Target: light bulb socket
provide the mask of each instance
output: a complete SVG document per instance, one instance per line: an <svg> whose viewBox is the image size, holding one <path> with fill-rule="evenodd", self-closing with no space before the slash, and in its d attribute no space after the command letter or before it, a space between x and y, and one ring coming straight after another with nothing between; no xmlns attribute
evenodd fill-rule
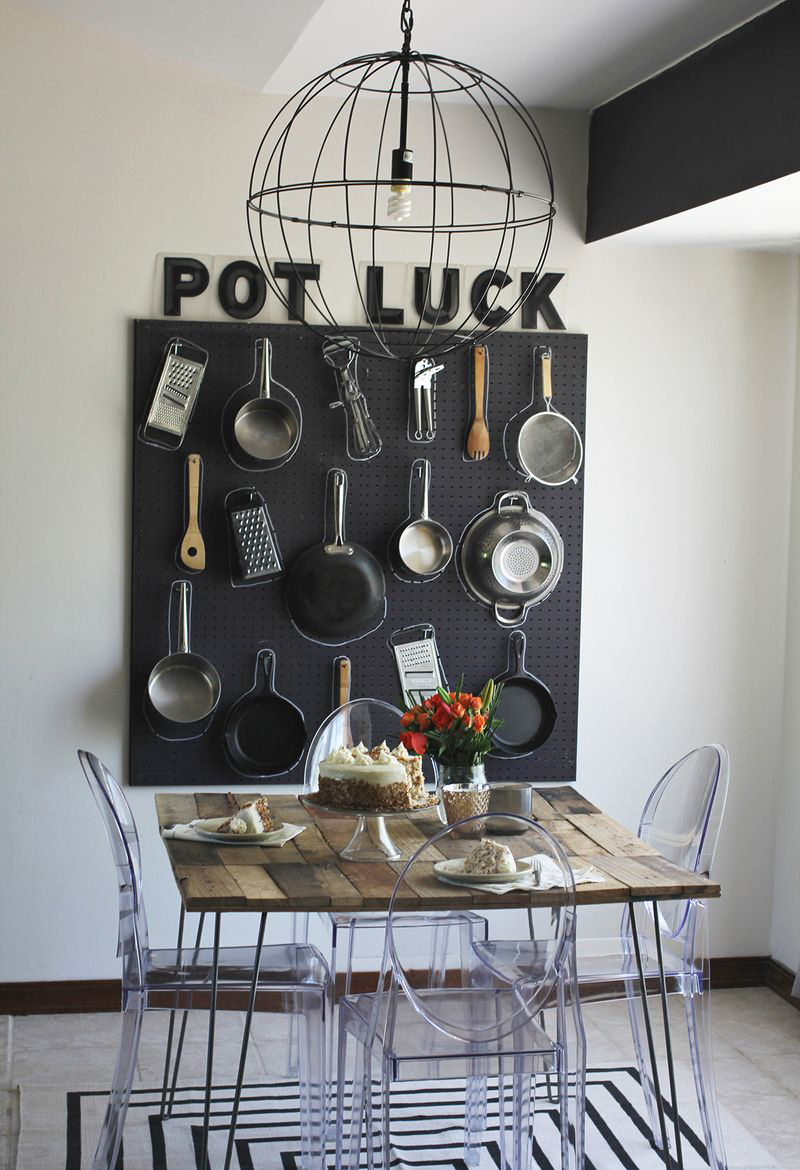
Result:
<svg viewBox="0 0 800 1170"><path fill-rule="evenodd" d="M413 150L398 148L392 151L392 167L391 176L393 184L399 183L403 184L411 181L413 174Z"/></svg>

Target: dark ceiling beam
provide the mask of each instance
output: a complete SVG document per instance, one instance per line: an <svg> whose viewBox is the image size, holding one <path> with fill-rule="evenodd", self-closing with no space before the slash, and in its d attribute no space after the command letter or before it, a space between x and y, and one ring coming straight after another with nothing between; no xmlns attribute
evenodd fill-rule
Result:
<svg viewBox="0 0 800 1170"><path fill-rule="evenodd" d="M702 49L672 67L593 111L590 128L586 242L598 240L800 171L800 0L787 0Z"/></svg>

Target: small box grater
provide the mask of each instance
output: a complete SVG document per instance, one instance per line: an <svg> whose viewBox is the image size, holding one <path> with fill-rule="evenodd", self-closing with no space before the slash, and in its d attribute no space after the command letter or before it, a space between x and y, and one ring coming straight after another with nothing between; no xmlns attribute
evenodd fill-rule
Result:
<svg viewBox="0 0 800 1170"><path fill-rule="evenodd" d="M146 442L171 449L177 449L183 441L193 413L208 360L206 351L186 341L176 337L168 342L145 422L139 436Z"/></svg>
<svg viewBox="0 0 800 1170"><path fill-rule="evenodd" d="M228 515L231 544L231 577L233 585L247 585L279 579L283 574L283 566L275 532L265 501L255 487L233 491L226 499L226 511Z"/></svg>
<svg viewBox="0 0 800 1170"><path fill-rule="evenodd" d="M393 633L388 641L395 657L401 688L409 703L416 701L420 695L427 697L436 692L438 686L447 686L438 651L434 627L430 623L404 628Z"/></svg>

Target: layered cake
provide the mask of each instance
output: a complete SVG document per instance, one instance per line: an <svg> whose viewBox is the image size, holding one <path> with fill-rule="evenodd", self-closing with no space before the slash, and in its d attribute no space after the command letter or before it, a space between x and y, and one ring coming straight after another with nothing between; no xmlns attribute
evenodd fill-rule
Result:
<svg viewBox="0 0 800 1170"><path fill-rule="evenodd" d="M217 831L223 833L228 833L243 835L250 835L270 832L275 828L267 800L262 797L244 805L234 814L220 825Z"/></svg>
<svg viewBox="0 0 800 1170"><path fill-rule="evenodd" d="M464 858L463 869L465 873L488 875L498 874L503 875L516 873L516 863L513 855L507 846L485 838Z"/></svg>
<svg viewBox="0 0 800 1170"><path fill-rule="evenodd" d="M385 742L370 750L362 743L352 748L344 746L338 747L319 764L318 797L321 803L328 806L369 811L400 811L420 808L431 802L424 790L424 781L420 759L409 754L402 744L390 751Z"/></svg>

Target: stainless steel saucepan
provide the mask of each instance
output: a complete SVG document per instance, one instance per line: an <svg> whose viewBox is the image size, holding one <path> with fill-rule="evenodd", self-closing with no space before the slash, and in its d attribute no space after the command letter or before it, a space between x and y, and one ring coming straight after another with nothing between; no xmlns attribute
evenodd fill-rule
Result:
<svg viewBox="0 0 800 1170"><path fill-rule="evenodd" d="M429 495L431 471L430 462L426 459L418 459L412 464L409 492L409 515L396 529L389 540L388 555L391 566L396 575L406 581L427 581L439 575L447 566L452 558L453 540L443 524L430 518L429 511Z"/></svg>
<svg viewBox="0 0 800 1170"><path fill-rule="evenodd" d="M246 402L237 412L234 422L234 436L240 447L250 456L268 463L285 459L296 443L299 433L299 419L287 403L270 396L272 347L270 341L265 338L256 342L259 368L259 396Z"/></svg>
<svg viewBox="0 0 800 1170"><path fill-rule="evenodd" d="M190 651L190 632L191 584L185 580L172 582L170 613L175 592L179 594L179 639L177 652L171 652L156 663L149 675L145 697L146 712L153 730L162 737L173 739L186 739L198 737L206 730L220 700L221 684L218 672L208 659Z"/></svg>
<svg viewBox="0 0 800 1170"><path fill-rule="evenodd" d="M505 627L517 626L525 621L529 608L542 602L552 593L561 575L564 559L563 541L553 522L546 516L532 508L525 492L501 492L495 498L494 504L474 518L466 527L459 543L457 563L463 586L474 599L492 609L496 622Z"/></svg>

